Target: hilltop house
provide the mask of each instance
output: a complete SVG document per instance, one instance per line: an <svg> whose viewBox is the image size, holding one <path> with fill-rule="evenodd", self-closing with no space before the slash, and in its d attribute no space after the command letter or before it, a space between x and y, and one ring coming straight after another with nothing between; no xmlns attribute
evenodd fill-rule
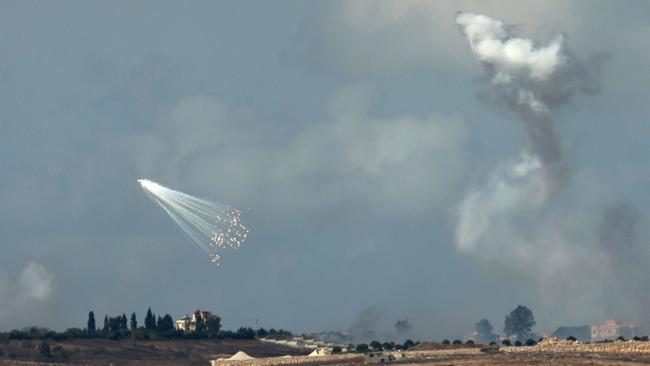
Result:
<svg viewBox="0 0 650 366"><path fill-rule="evenodd" d="M637 336L638 330L638 326L634 324L624 324L615 320L608 320L601 324L596 324L591 326L591 341L595 342L607 340L615 340L620 337L627 339Z"/></svg>
<svg viewBox="0 0 650 366"><path fill-rule="evenodd" d="M176 320L176 326L177 330L185 332L193 332L197 330L197 323L201 320L204 325L208 324L209 320L216 318L211 312L202 310L198 310L193 313L189 315L187 315L180 319Z"/></svg>

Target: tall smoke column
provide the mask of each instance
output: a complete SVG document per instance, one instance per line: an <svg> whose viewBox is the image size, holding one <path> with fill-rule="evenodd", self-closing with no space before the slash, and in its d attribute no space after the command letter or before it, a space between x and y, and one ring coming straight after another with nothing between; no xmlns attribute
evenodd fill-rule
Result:
<svg viewBox="0 0 650 366"><path fill-rule="evenodd" d="M483 15L460 12L454 18L462 34L466 37L473 54L482 65L488 81L487 100L504 109L513 112L526 130L527 140L520 154L504 162L491 173L485 184L469 191L458 206L458 219L455 232L456 246L459 251L476 256L481 260L494 261L501 267L524 274L536 281L545 298L552 298L548 292L563 291L557 280L570 271L580 256L580 249L572 245L572 233L563 231L543 214L551 198L556 196L566 184L568 179L567 167L563 160L562 145L554 126L554 114L579 94L594 94L597 90L588 67L574 58L568 50L564 36L558 35L542 46L529 39L514 37L505 23Z"/></svg>
<svg viewBox="0 0 650 366"><path fill-rule="evenodd" d="M236 249L245 241L249 231L241 222L241 211L236 208L191 196L182 192L176 191L146 179L139 179L138 182L149 197L161 206L169 215L194 241L202 249L207 253L212 261L218 265L220 258L218 251L227 246Z"/></svg>

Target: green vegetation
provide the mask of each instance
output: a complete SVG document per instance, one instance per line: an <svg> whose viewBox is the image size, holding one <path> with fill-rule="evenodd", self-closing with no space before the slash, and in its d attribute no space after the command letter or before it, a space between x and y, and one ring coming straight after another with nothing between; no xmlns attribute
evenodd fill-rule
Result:
<svg viewBox="0 0 650 366"><path fill-rule="evenodd" d="M58 357L64 350L51 350L46 340L91 339L97 338L115 340L130 338L137 340L160 339L203 339L207 338L226 339L254 339L258 337L265 337L277 339L284 339L292 337L292 332L282 329L277 330L272 328L268 330L261 328L257 330L249 327L241 327L235 331L222 330L220 317L214 316L204 321L202 317L198 317L195 331L189 332L180 331L176 329L174 319L168 314L156 316L149 307L145 315L144 326L138 327L137 317L134 311L130 316L130 327L125 313L117 316L105 315L102 329L97 329L94 312L89 311L85 329L75 328L69 328L62 332L58 332L47 328L37 327L30 327L19 330L15 329L7 332L0 332L0 340L42 340L39 350L41 355L46 358L51 358L54 353Z"/></svg>
<svg viewBox="0 0 650 366"><path fill-rule="evenodd" d="M515 335L519 341L520 340L532 337L532 329L536 324L533 313L530 309L519 304L517 307L506 316L504 326L504 333L508 336Z"/></svg>

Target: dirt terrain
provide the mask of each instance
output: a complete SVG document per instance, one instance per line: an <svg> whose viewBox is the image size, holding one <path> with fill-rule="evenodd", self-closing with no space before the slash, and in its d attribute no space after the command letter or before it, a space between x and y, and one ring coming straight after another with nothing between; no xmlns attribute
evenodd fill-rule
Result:
<svg viewBox="0 0 650 366"><path fill-rule="evenodd" d="M14 341L0 344L0 365L50 365L54 364L121 365L209 365L211 360L228 357L241 350L256 359L241 361L221 361L216 364L222 366L319 365L361 365L387 363L399 365L476 366L483 365L504 366L527 365L612 365L617 366L650 365L650 342L637 342L633 341L595 344L548 339L535 346L520 347L443 346L436 343L425 343L416 349L403 352L390 352L367 354L345 354L311 357L305 356L310 350L303 351L287 346L257 341L228 340L116 341L95 339L58 342L48 342L52 357L46 358L41 351L41 341Z"/></svg>
<svg viewBox="0 0 650 366"><path fill-rule="evenodd" d="M47 341L51 356L46 358L41 351L42 341L38 340L28 341L13 340L7 343L0 343L0 365L32 365L36 362L67 364L107 365L208 365L210 360L222 357L227 357L241 350L256 358L290 355L295 356L310 353L287 346L262 342L255 340L232 340L228 339L208 340L140 340L136 341L128 340L115 341L102 339L79 339L64 341Z"/></svg>

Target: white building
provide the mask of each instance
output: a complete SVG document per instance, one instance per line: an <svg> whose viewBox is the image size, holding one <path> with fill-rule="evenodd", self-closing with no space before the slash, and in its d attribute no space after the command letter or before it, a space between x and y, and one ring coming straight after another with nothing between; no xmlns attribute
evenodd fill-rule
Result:
<svg viewBox="0 0 650 366"><path fill-rule="evenodd" d="M189 315L187 315L180 319L176 320L176 326L177 330L185 332L193 332L197 330L197 324L201 318L203 325L208 324L209 320L216 318L211 312L202 310L198 310L193 313Z"/></svg>

